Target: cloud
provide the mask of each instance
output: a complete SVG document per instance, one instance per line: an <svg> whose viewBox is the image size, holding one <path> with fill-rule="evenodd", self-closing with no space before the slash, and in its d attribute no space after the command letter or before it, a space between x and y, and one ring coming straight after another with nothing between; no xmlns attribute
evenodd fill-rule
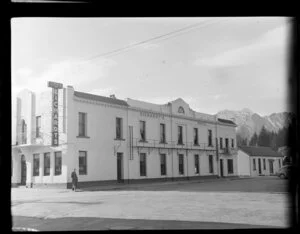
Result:
<svg viewBox="0 0 300 234"><path fill-rule="evenodd" d="M52 64L48 66L45 71L40 74L36 74L29 68L23 68L17 71L12 73L12 95L16 95L20 91L25 88L38 93L44 91L48 89L47 84L48 81L51 81L63 83L65 86L72 85L76 90L76 86L81 87L105 76L108 70L112 67L116 65L116 62L110 59L103 59L95 61L82 61L73 59L69 59Z"/></svg>
<svg viewBox="0 0 300 234"><path fill-rule="evenodd" d="M194 65L200 66L213 67L217 67L238 66L243 65L260 58L265 54L265 55L269 54L267 50L271 51L275 51L279 48L287 45L288 35L288 26L284 25L271 30L270 30L264 34L257 40L255 42L239 48L224 52L225 53L208 58L200 58L195 61Z"/></svg>

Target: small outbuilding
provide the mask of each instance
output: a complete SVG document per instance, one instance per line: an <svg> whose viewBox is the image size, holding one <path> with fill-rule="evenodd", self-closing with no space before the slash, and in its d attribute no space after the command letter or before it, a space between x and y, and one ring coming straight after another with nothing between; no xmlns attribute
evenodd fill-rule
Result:
<svg viewBox="0 0 300 234"><path fill-rule="evenodd" d="M283 156L269 147L244 146L240 146L238 150L237 163L238 164L237 169L239 176L261 176L274 175L278 172L282 165Z"/></svg>

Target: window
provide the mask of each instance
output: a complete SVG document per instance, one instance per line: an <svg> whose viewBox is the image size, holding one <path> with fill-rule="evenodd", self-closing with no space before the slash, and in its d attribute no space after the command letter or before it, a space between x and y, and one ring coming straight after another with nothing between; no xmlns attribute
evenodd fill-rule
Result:
<svg viewBox="0 0 300 234"><path fill-rule="evenodd" d="M198 138L198 128L194 128L194 145L199 145Z"/></svg>
<svg viewBox="0 0 300 234"><path fill-rule="evenodd" d="M178 160L179 158L179 174L182 175L184 174L184 155L182 154L177 155L179 156Z"/></svg>
<svg viewBox="0 0 300 234"><path fill-rule="evenodd" d="M140 153L140 176L146 176L146 153Z"/></svg>
<svg viewBox="0 0 300 234"><path fill-rule="evenodd" d="M227 162L228 174L233 174L233 160L232 159L228 159Z"/></svg>
<svg viewBox="0 0 300 234"><path fill-rule="evenodd" d="M231 147L234 148L234 139L230 139L232 140L231 142L231 144L232 142Z"/></svg>
<svg viewBox="0 0 300 234"><path fill-rule="evenodd" d="M182 126L178 126L178 144L183 144L183 139L182 130Z"/></svg>
<svg viewBox="0 0 300 234"><path fill-rule="evenodd" d="M213 155L209 155L209 173L213 173L214 169L213 171Z"/></svg>
<svg viewBox="0 0 300 234"><path fill-rule="evenodd" d="M41 116L37 116L36 119L36 138L41 137L40 133L41 125Z"/></svg>
<svg viewBox="0 0 300 234"><path fill-rule="evenodd" d="M199 174L199 155L194 155L195 163L195 174Z"/></svg>
<svg viewBox="0 0 300 234"><path fill-rule="evenodd" d="M166 143L165 132L165 124L162 124L161 122L160 127L160 143Z"/></svg>
<svg viewBox="0 0 300 234"><path fill-rule="evenodd" d="M223 149L223 139L224 138L220 137L220 149Z"/></svg>
<svg viewBox="0 0 300 234"><path fill-rule="evenodd" d="M141 141L146 141L146 125L145 121L140 121L140 137Z"/></svg>
<svg viewBox="0 0 300 234"><path fill-rule="evenodd" d="M225 146L227 150L229 147L229 139L227 137L225 140Z"/></svg>
<svg viewBox="0 0 300 234"><path fill-rule="evenodd" d="M160 157L160 163L161 175L166 175L166 154L161 154Z"/></svg>
<svg viewBox="0 0 300 234"><path fill-rule="evenodd" d="M255 172L256 168L256 162L254 158L253 160L253 169Z"/></svg>
<svg viewBox="0 0 300 234"><path fill-rule="evenodd" d="M50 174L50 153L45 153L44 156L44 176L49 176Z"/></svg>
<svg viewBox="0 0 300 234"><path fill-rule="evenodd" d="M180 106L178 109L178 113L180 113L184 114L185 112L184 113L184 108Z"/></svg>
<svg viewBox="0 0 300 234"><path fill-rule="evenodd" d="M55 152L55 175L61 175L62 163L62 153L60 152Z"/></svg>
<svg viewBox="0 0 300 234"><path fill-rule="evenodd" d="M22 123L21 134L21 140L22 144L27 144L27 124L26 124L24 119L22 119Z"/></svg>
<svg viewBox="0 0 300 234"><path fill-rule="evenodd" d="M40 163L39 154L33 154L33 176L39 176L39 171Z"/></svg>
<svg viewBox="0 0 300 234"><path fill-rule="evenodd" d="M79 175L87 175L87 152L85 151L79 151Z"/></svg>
<svg viewBox="0 0 300 234"><path fill-rule="evenodd" d="M212 130L208 130L208 145L211 146L212 146Z"/></svg>
<svg viewBox="0 0 300 234"><path fill-rule="evenodd" d="M263 169L266 170L266 159L264 157L263 162Z"/></svg>
<svg viewBox="0 0 300 234"><path fill-rule="evenodd" d="M79 136L86 136L86 121L87 117L86 119L87 114L85 113L79 112Z"/></svg>
<svg viewBox="0 0 300 234"><path fill-rule="evenodd" d="M122 139L123 136L121 135L123 135L122 130L123 126L122 125L122 118L116 118L116 139Z"/></svg>

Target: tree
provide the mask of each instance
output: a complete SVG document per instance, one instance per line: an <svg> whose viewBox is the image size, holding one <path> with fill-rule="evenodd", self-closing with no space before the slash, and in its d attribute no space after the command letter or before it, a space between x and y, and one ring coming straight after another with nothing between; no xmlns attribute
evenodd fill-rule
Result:
<svg viewBox="0 0 300 234"><path fill-rule="evenodd" d="M237 146L247 146L247 142L249 140L246 138L241 137L238 133L237 135Z"/></svg>
<svg viewBox="0 0 300 234"><path fill-rule="evenodd" d="M257 142L259 146L261 146L270 147L270 135L269 133L264 126L263 126L258 137L258 142Z"/></svg>
<svg viewBox="0 0 300 234"><path fill-rule="evenodd" d="M257 146L258 138L258 136L256 132L255 132L251 139L249 143L250 146Z"/></svg>

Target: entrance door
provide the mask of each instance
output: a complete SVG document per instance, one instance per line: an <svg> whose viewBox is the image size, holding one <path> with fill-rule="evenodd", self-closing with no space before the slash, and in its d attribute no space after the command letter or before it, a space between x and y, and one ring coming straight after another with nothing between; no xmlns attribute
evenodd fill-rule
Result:
<svg viewBox="0 0 300 234"><path fill-rule="evenodd" d="M117 178L118 182L123 182L123 154L121 153L117 153Z"/></svg>
<svg viewBox="0 0 300 234"><path fill-rule="evenodd" d="M223 171L223 159L220 159L220 174L222 178L224 176Z"/></svg>
<svg viewBox="0 0 300 234"><path fill-rule="evenodd" d="M259 173L260 175L262 170L261 169L261 160L262 159L258 158L258 165Z"/></svg>
<svg viewBox="0 0 300 234"><path fill-rule="evenodd" d="M271 160L269 160L269 164L270 174L271 174L275 173L273 171L273 161Z"/></svg>
<svg viewBox="0 0 300 234"><path fill-rule="evenodd" d="M25 157L23 154L21 157L21 185L26 185L26 162Z"/></svg>

